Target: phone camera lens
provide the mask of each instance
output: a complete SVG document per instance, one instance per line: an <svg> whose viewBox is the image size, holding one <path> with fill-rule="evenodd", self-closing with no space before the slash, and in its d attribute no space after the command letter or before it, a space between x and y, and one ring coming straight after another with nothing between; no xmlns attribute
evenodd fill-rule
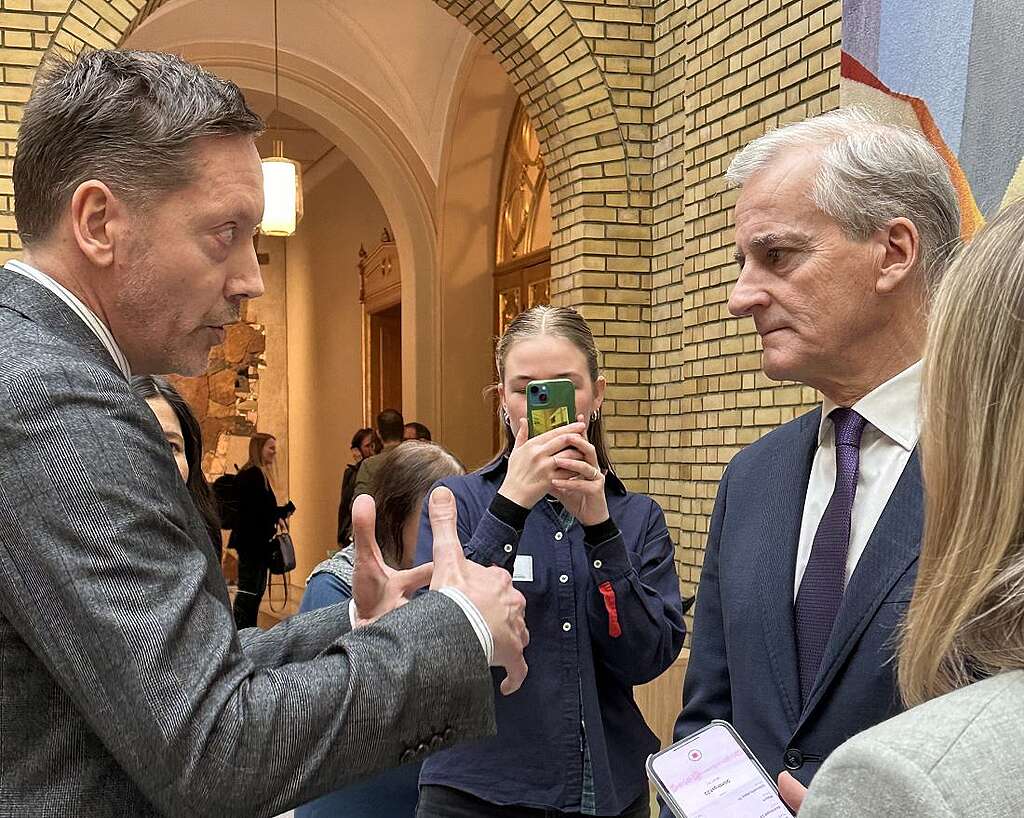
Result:
<svg viewBox="0 0 1024 818"><path fill-rule="evenodd" d="M548 400L548 395L546 394L541 394L539 397L539 402L542 403L546 403Z"/></svg>
<svg viewBox="0 0 1024 818"><path fill-rule="evenodd" d="M531 385L530 388L530 393L534 395L536 395L539 391L539 387L535 385Z"/></svg>

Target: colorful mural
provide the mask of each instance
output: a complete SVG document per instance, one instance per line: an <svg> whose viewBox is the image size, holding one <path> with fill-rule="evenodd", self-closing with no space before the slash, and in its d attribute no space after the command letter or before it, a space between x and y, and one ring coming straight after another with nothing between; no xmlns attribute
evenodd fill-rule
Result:
<svg viewBox="0 0 1024 818"><path fill-rule="evenodd" d="M961 197L963 234L967 236L1008 201L1024 196L1024 108L1021 104L1020 57L1024 51L1024 3L1001 0L844 0L841 103L863 105L887 119L921 129L945 158Z"/></svg>

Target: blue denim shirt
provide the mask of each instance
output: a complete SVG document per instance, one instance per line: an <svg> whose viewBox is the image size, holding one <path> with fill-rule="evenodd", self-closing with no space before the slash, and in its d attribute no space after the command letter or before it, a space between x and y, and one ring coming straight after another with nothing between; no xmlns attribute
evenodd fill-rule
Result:
<svg viewBox="0 0 1024 818"><path fill-rule="evenodd" d="M580 812L584 778L584 746L588 751L597 815L619 815L646 790L645 760L660 746L633 700L632 686L652 680L670 666L682 648L685 629L672 543L661 508L648 496L629 493L614 474L607 474L606 494L613 525L601 528L611 533L603 542L585 543L583 528L575 521L565 531L556 506L543 499L529 512L522 532L500 520L490 509L508 464L502 459L476 472L443 480L456 496L459 534L468 557L482 564L505 566L527 600L526 619L531 638L525 656L530 670L521 689L511 696L500 695L497 685L505 672L495 671L497 737L461 745L425 760L419 783L450 786L497 804ZM431 560L432 536L425 508L417 548L417 564Z"/></svg>

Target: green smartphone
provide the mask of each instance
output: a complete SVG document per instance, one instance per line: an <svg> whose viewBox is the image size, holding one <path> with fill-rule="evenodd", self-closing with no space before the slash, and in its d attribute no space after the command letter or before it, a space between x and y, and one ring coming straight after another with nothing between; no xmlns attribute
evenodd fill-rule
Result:
<svg viewBox="0 0 1024 818"><path fill-rule="evenodd" d="M527 414L530 438L534 437L552 429L569 424L576 419L575 402L575 385L570 379L558 379L530 381L527 386Z"/></svg>

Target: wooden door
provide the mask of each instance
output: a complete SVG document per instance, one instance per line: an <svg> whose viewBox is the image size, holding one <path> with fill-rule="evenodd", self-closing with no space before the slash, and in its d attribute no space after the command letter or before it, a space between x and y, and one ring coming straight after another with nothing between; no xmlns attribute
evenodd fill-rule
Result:
<svg viewBox="0 0 1024 818"><path fill-rule="evenodd" d="M370 400L371 422L382 409L393 409L402 412L402 360L401 303L369 315L370 333Z"/></svg>
<svg viewBox="0 0 1024 818"><path fill-rule="evenodd" d="M533 307L550 303L550 248L545 248L497 268L494 275L494 325L496 337L501 337L513 319L522 312ZM494 397L494 409L493 442L496 451L504 445L503 430L497 418L497 396Z"/></svg>

